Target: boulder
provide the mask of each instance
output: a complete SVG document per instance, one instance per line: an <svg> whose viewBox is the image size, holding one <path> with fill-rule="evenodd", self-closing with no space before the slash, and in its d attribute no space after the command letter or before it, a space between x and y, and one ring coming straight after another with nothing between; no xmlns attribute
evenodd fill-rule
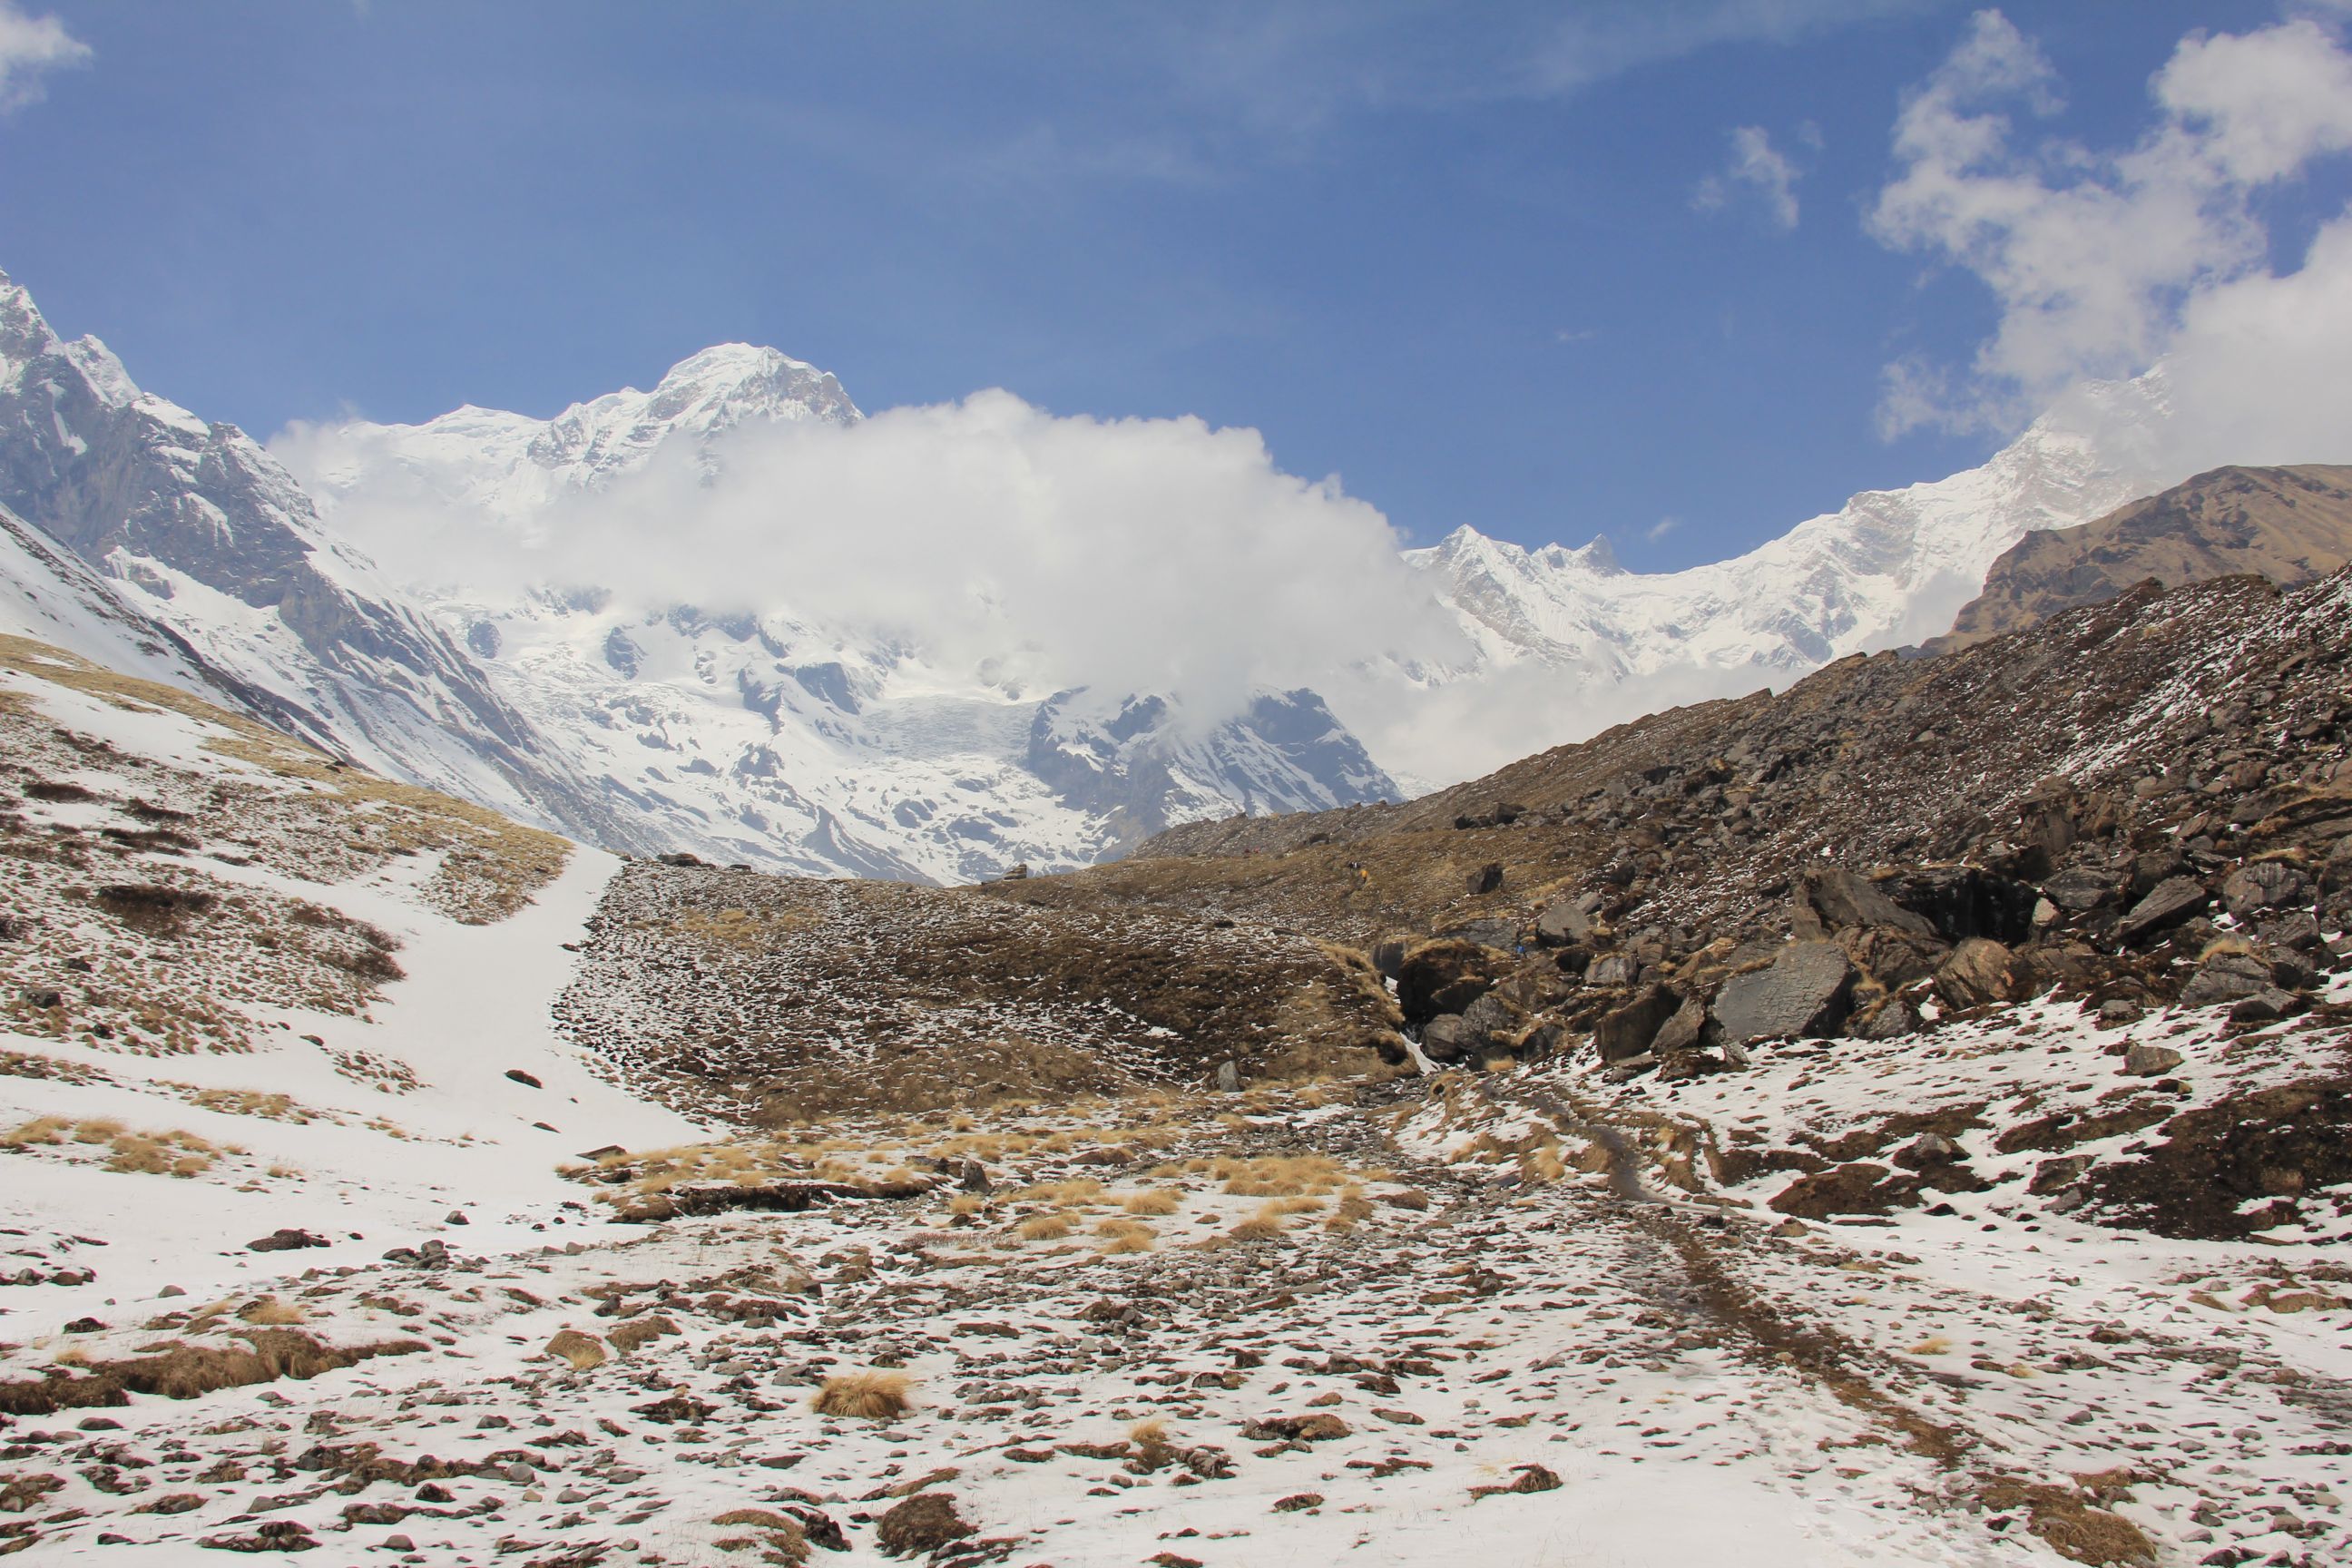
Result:
<svg viewBox="0 0 2352 1568"><path fill-rule="evenodd" d="M1412 939L1399 934L1381 939L1372 947L1370 956L1374 968L1383 978L1393 979L1398 977Z"/></svg>
<svg viewBox="0 0 2352 1568"><path fill-rule="evenodd" d="M329 1247L332 1244L327 1239L300 1229L289 1227L280 1229L268 1236L248 1242L247 1249L257 1252L270 1252Z"/></svg>
<svg viewBox="0 0 2352 1568"><path fill-rule="evenodd" d="M1933 940L1937 930L1926 918L1900 906L1873 883L1852 871L1833 867L1808 872L1803 879L1803 896L1827 929L1859 928L1886 928Z"/></svg>
<svg viewBox="0 0 2352 1568"><path fill-rule="evenodd" d="M1955 1141L1945 1135L1930 1131L1922 1134L1908 1146L1895 1153L1894 1160L1897 1165L1913 1170L1921 1170L1933 1166L1955 1163L1967 1158L1966 1152Z"/></svg>
<svg viewBox="0 0 2352 1568"><path fill-rule="evenodd" d="M2271 964L2252 952L2226 948L2210 954L2200 963L2181 991L2178 1003L2184 1008L2200 1008L2234 1002L2274 988Z"/></svg>
<svg viewBox="0 0 2352 1568"><path fill-rule="evenodd" d="M1836 1030L1846 1017L1854 973L1842 948L1831 942L1801 942L1785 945L1769 968L1732 976L1717 993L1713 1010L1724 1040L1735 1045L1763 1038L1825 1037Z"/></svg>
<svg viewBox="0 0 2352 1568"><path fill-rule="evenodd" d="M1675 1012L1661 1025L1650 1043L1650 1050L1663 1058L1691 1051L1700 1045L1708 1018L1706 1005L1695 996L1685 999Z"/></svg>
<svg viewBox="0 0 2352 1568"><path fill-rule="evenodd" d="M1399 1004L1408 1023L1417 1026L1444 1013L1458 1013L1492 986L1506 958L1493 949L1459 940L1442 940L1423 944L1408 952L1400 966L1397 980Z"/></svg>
<svg viewBox="0 0 2352 1568"><path fill-rule="evenodd" d="M1629 1002L1603 1016L1594 1024L1594 1043L1601 1062L1609 1065L1644 1054L1662 1027L1683 1006L1683 999L1663 984L1643 987Z"/></svg>
<svg viewBox="0 0 2352 1568"><path fill-rule="evenodd" d="M1420 1044L1423 1054L1431 1061L1442 1066L1457 1064L1469 1058L1478 1044L1478 1033L1461 1015L1444 1014L1430 1020L1423 1028Z"/></svg>
<svg viewBox="0 0 2352 1568"><path fill-rule="evenodd" d="M1559 900L1547 906L1538 918L1535 930L1538 942L1545 947L1560 947L1584 942L1592 932L1593 925L1590 915L1572 900Z"/></svg>
<svg viewBox="0 0 2352 1568"><path fill-rule="evenodd" d="M2183 1064L2185 1058L2180 1052L2170 1047L2153 1044L2141 1043L2131 1046L2126 1051L2122 1070L2127 1075L2141 1077L2158 1077L2170 1072Z"/></svg>
<svg viewBox="0 0 2352 1568"><path fill-rule="evenodd" d="M1942 942L1895 930L1872 929L1840 932L1839 942L1855 965L1890 992L1934 973L1949 951Z"/></svg>
<svg viewBox="0 0 2352 1568"><path fill-rule="evenodd" d="M1506 998L1500 986L1476 998L1462 1014L1463 1022L1474 1034L1478 1049L1511 1049L1528 1021L1527 1013Z"/></svg>
<svg viewBox="0 0 2352 1568"><path fill-rule="evenodd" d="M2301 997L2272 986L2231 1004L2229 1016L2231 1022L2239 1024L2266 1024L2295 1014L2308 1005Z"/></svg>
<svg viewBox="0 0 2352 1568"><path fill-rule="evenodd" d="M2179 922L2206 907L2211 897L2202 882L2191 876L2170 876L2158 883L2130 909L2116 930L2116 938L2128 944Z"/></svg>
<svg viewBox="0 0 2352 1568"><path fill-rule="evenodd" d="M1469 874L1466 879L1466 890L1471 895L1479 897L1500 889L1504 879L1504 866L1500 863L1488 863Z"/></svg>
<svg viewBox="0 0 2352 1568"><path fill-rule="evenodd" d="M1974 1008L2014 999L2020 987L2011 950L2000 942L1986 938L1972 938L1959 943L1937 972L1933 984L1937 995L1954 1009Z"/></svg>
<svg viewBox="0 0 2352 1568"><path fill-rule="evenodd" d="M2220 892L2225 908L2231 916L2242 919L2258 912L2310 903L2315 892L2310 878L2294 866L2277 861L2257 861L2237 868L2223 882Z"/></svg>
<svg viewBox="0 0 2352 1568"><path fill-rule="evenodd" d="M1618 988L1633 985L1639 970L1638 962L1628 953L1612 952L1595 957L1585 970L1583 978L1587 985L1598 988Z"/></svg>
<svg viewBox="0 0 2352 1568"><path fill-rule="evenodd" d="M2116 879L2109 873L2094 868L2077 867L2060 871L2043 884L2042 892L2058 909L2077 913L2086 912L2116 900L2119 889Z"/></svg>
<svg viewBox="0 0 2352 1568"><path fill-rule="evenodd" d="M1898 996L1885 999L1850 1023L1849 1031L1855 1038L1878 1041L1906 1037L1921 1031L1923 1022L1916 1011L1907 1000Z"/></svg>

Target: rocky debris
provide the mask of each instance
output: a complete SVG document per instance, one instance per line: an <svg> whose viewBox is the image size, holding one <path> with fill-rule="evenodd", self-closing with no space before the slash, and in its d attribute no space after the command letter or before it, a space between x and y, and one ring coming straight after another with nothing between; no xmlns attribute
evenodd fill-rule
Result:
<svg viewBox="0 0 2352 1568"><path fill-rule="evenodd" d="M1490 894L1499 889L1503 883L1506 869L1500 862L1490 862L1468 875L1466 887L1468 893L1474 897Z"/></svg>
<svg viewBox="0 0 2352 1568"><path fill-rule="evenodd" d="M541 1079L534 1075L522 1069L507 1069L504 1075L508 1079L532 1089L543 1089L544 1085Z"/></svg>
<svg viewBox="0 0 2352 1568"><path fill-rule="evenodd" d="M2138 1043L2129 1047L2125 1056L2123 1070L2129 1075L2138 1077L2159 1077L2171 1073L2184 1064L2185 1058L2182 1053L2170 1047L2148 1043Z"/></svg>

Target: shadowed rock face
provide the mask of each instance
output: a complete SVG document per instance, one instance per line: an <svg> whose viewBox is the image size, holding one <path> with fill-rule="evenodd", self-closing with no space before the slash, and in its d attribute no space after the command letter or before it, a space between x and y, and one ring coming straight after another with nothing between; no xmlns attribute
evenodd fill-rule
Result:
<svg viewBox="0 0 2352 1568"><path fill-rule="evenodd" d="M2258 574L2284 586L2298 584L2352 563L2352 467L2310 465L2263 468L2231 467L2216 469L2079 527L2028 534L1993 563L1979 596L1961 609L1949 634L1927 646L1938 653L2038 623L2060 611L2116 597L2136 584L2151 579L2171 586L2239 574Z"/></svg>

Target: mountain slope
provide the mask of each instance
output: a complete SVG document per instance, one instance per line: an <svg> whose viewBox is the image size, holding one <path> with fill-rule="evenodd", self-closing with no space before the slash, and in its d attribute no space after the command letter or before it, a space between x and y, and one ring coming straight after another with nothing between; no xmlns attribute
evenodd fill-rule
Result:
<svg viewBox="0 0 2352 1568"><path fill-rule="evenodd" d="M6 627L210 693L314 743L373 768L627 847L627 824L544 762L544 747L528 721L494 694L470 659L368 563L322 530L309 498L278 461L232 426L207 423L137 386L101 342L59 341L23 289L0 276L0 565L10 584L0 603Z"/></svg>
<svg viewBox="0 0 2352 1568"><path fill-rule="evenodd" d="M1202 722L1160 694L1066 689L1034 693L1005 675L942 664L922 649L828 622L820 608L793 605L791 583L750 590L772 609L721 614L624 582L542 584L518 592L469 582L411 584L446 633L465 640L501 697L552 737L569 772L598 780L611 801L677 849L774 868L952 882L998 876L1018 864L1062 869L1102 859L1174 823L1241 812L1313 809L1402 794L1312 691L1255 692L1238 712ZM483 537L520 542L575 522L573 508L608 495L656 465L688 463L707 486L719 477L724 437L749 425L852 425L862 416L833 377L772 350L735 344L709 349L674 366L650 393L625 389L543 420L469 407L414 426L354 423L310 432L285 446L333 522L340 507L400 505L467 517Z"/></svg>
<svg viewBox="0 0 2352 1568"><path fill-rule="evenodd" d="M2352 468L2307 464L2290 468L2216 469L2078 527L2028 534L1992 563L1981 594L1960 610L1948 635L1927 646L1942 650L2034 624L2062 610L2115 596L2148 578L2174 585L2238 574L2254 574L2283 584L2295 584L2352 563Z"/></svg>

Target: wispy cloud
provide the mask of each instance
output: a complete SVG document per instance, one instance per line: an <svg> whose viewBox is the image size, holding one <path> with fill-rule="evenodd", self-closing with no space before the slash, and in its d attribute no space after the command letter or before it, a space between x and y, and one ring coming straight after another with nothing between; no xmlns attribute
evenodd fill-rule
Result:
<svg viewBox="0 0 2352 1568"><path fill-rule="evenodd" d="M28 16L11 0L0 0L0 112L39 100L45 90L44 76L54 69L85 64L93 57L90 47L69 34L62 22L53 16Z"/></svg>
<svg viewBox="0 0 2352 1568"><path fill-rule="evenodd" d="M1769 133L1759 126L1743 126L1732 132L1730 155L1724 169L1703 179L1693 195L1692 206L1700 211L1718 210L1729 205L1736 189L1743 186L1760 196L1771 223L1783 231L1791 231L1798 226L1800 211L1795 187L1802 174L1788 157L1772 145Z"/></svg>
<svg viewBox="0 0 2352 1568"><path fill-rule="evenodd" d="M1643 531L1643 538L1650 542L1661 542L1676 530L1680 525L1680 519L1672 515L1665 515Z"/></svg>
<svg viewBox="0 0 2352 1568"><path fill-rule="evenodd" d="M2134 144L2103 151L2053 135L2021 136L2015 111L2044 121L2063 109L2060 80L2046 57L1999 11L1984 10L1944 64L1906 97L1894 132L1899 175L1880 193L1868 225L1882 243L1963 268L1984 282L2000 307L2000 324L1964 369L1909 360L1888 367L1879 424L1889 437L1923 425L2002 430L2020 424L2079 379L2137 374L2177 351L2188 331L2233 300L2239 309L2296 280L2270 275L2271 237L2255 204L2260 192L2302 176L2316 160L2352 150L2352 56L2321 23L2304 17L2240 35L2191 33L2151 81L2155 120ZM2305 259L2305 271L2338 258L2326 228ZM2278 387L2241 387L2256 406L2273 405Z"/></svg>

